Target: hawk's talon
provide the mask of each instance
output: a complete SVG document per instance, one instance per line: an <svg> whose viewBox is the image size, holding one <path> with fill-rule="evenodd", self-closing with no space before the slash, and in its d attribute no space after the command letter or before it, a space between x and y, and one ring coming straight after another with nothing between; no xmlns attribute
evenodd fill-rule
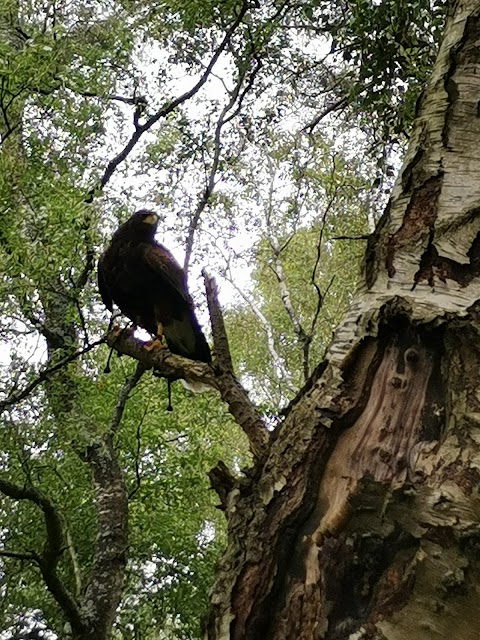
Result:
<svg viewBox="0 0 480 640"><path fill-rule="evenodd" d="M153 339L155 340L146 343L144 348L149 352L153 351L155 349L165 349L165 348L161 341L157 338Z"/></svg>
<svg viewBox="0 0 480 640"><path fill-rule="evenodd" d="M137 327L136 324L130 324L132 325L128 325L122 329L119 325L114 325L112 329L113 332L116 338L118 338L124 335L128 337L132 336L136 330Z"/></svg>

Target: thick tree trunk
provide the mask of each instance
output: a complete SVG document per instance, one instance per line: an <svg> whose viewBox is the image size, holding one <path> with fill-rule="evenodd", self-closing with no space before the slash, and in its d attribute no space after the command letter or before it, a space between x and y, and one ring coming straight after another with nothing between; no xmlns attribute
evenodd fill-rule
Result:
<svg viewBox="0 0 480 640"><path fill-rule="evenodd" d="M208 640L340 640L365 638L394 640L477 639L480 626L480 226L480 1L457 2L446 27L445 37L430 81L421 101L410 147L389 206L367 248L363 287L337 333L326 360L292 406L271 441L267 458L250 476L235 484L224 499L230 542L218 572L206 634Z"/></svg>

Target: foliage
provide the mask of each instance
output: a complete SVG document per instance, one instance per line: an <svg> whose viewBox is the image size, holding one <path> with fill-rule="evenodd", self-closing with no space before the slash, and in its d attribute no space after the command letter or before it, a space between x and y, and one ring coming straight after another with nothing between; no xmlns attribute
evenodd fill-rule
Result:
<svg viewBox="0 0 480 640"><path fill-rule="evenodd" d="M218 500L208 487L207 471L221 458L237 468L245 454L245 444L221 405L207 395L194 399L178 385L174 385L174 414L166 412L165 384L148 374L131 396L117 442L130 500L130 558L127 575L126 600L119 613L118 627L124 638L134 637L133 628L137 634L165 628L174 621L179 638L198 635L198 623L206 603L205 583L211 582L215 559L223 541L223 522L221 513L215 507ZM79 399L78 417L84 421L84 429L78 423L60 430L58 422L45 407L35 411L33 399L15 409L31 415L20 424L12 414L7 417L1 430L2 449L10 453L3 466L11 481L23 484L26 480L49 495L56 505L61 505L62 515L74 545L75 556L66 557L62 567L62 578L73 588L76 579L85 581L91 566L95 525L90 476L78 460L78 452L95 433L96 438L108 427L121 385L132 366L131 362L116 361L110 376L98 375L94 379L82 378ZM3 569L5 577L1 628L9 628L18 619L18 612L34 606L42 611L51 628L61 635L62 624L58 608L49 594L43 589L39 572L28 566L21 582L16 579L18 560L6 559ZM34 505L5 498L1 502L2 520L9 523L3 537L4 548L14 548L19 552L42 549L45 533L41 515ZM93 358L84 364L92 369L98 367L97 358ZM98 355L103 363L106 355L102 349ZM22 532L21 540L16 539L18 530Z"/></svg>

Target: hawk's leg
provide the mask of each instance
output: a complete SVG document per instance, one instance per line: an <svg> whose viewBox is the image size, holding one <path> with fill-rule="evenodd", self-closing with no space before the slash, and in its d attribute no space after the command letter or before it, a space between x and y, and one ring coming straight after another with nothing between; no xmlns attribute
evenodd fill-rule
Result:
<svg viewBox="0 0 480 640"><path fill-rule="evenodd" d="M156 348L165 348L162 341L163 335L163 325L157 321L155 339L152 341L146 344L145 348L147 351L151 351Z"/></svg>
<svg viewBox="0 0 480 640"><path fill-rule="evenodd" d="M162 339L164 335L163 325L157 321L155 339L151 343L147 344L145 348L149 351L153 350L155 348L165 348ZM171 381L167 376L167 398L168 396L167 406L166 410L169 412L173 411L171 399ZM155 372L154 370L154 375L156 375Z"/></svg>

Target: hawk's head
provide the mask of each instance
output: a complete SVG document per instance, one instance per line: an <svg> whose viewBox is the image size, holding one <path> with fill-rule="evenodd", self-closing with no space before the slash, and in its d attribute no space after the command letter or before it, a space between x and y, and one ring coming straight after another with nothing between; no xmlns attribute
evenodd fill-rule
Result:
<svg viewBox="0 0 480 640"><path fill-rule="evenodd" d="M120 226L114 236L116 239L121 238L136 242L144 242L153 239L156 233L159 220L159 216L155 213L149 210L139 210L131 216L124 224Z"/></svg>
<svg viewBox="0 0 480 640"><path fill-rule="evenodd" d="M155 231L159 220L159 216L152 211L146 210L139 210L131 217L135 219L136 224L140 224L139 223L148 225L153 227Z"/></svg>

